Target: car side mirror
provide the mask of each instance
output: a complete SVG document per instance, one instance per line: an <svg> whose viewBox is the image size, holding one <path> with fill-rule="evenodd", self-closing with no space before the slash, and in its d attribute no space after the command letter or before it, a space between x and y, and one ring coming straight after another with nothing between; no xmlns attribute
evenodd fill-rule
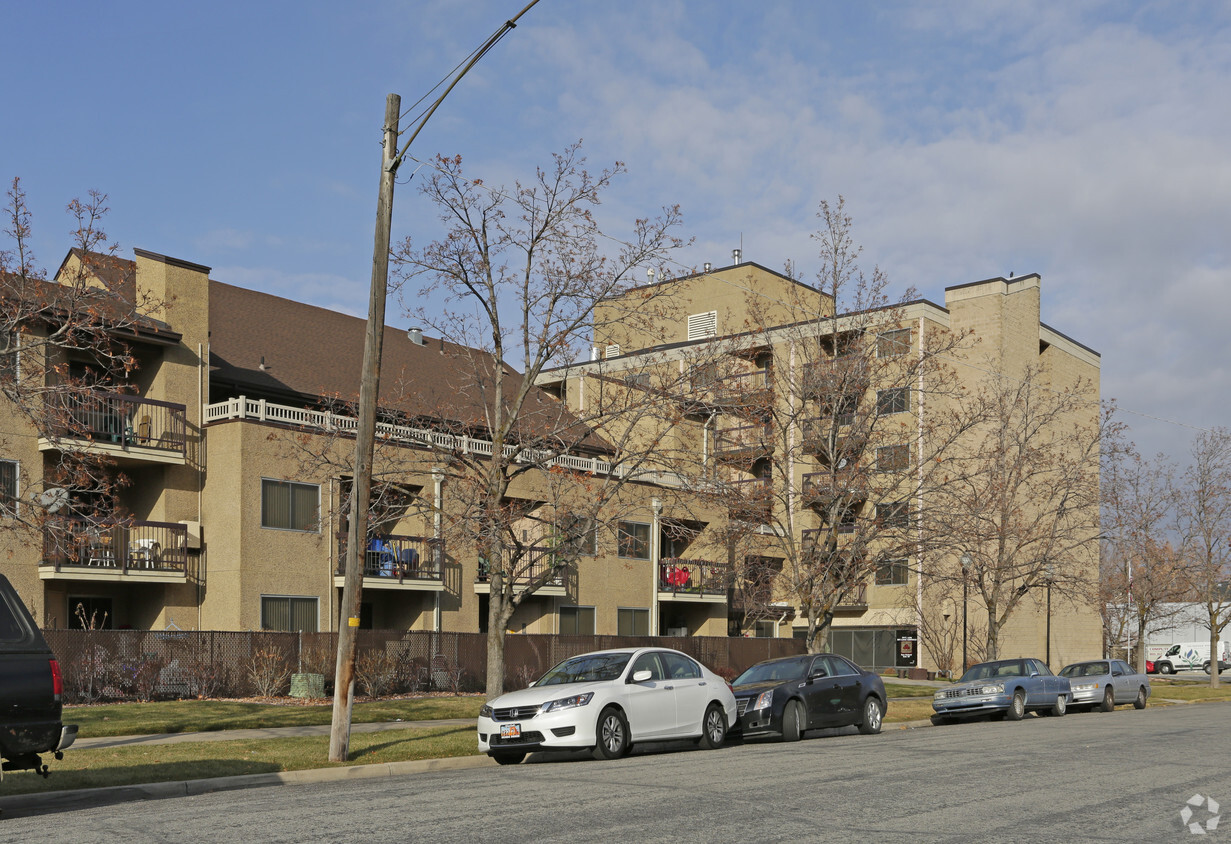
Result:
<svg viewBox="0 0 1231 844"><path fill-rule="evenodd" d="M650 680L652 676L652 672L646 668L633 673L630 679L634 683L642 683Z"/></svg>
<svg viewBox="0 0 1231 844"><path fill-rule="evenodd" d="M527 688L533 687L536 685L537 681L532 681L528 684Z"/></svg>
<svg viewBox="0 0 1231 844"><path fill-rule="evenodd" d="M811 672L808 678L810 680L823 678L827 676L827 673L825 669L821 668Z"/></svg>
<svg viewBox="0 0 1231 844"><path fill-rule="evenodd" d="M1040 675L1038 671L1033 671L1029 676L1032 678L1040 676Z"/></svg>

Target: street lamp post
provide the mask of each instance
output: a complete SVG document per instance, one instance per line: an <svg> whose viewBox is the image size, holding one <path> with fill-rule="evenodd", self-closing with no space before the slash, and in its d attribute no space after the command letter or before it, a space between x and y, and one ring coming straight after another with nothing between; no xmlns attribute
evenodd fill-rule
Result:
<svg viewBox="0 0 1231 844"><path fill-rule="evenodd" d="M1049 563L1045 566L1047 594L1046 603L1046 643L1045 647L1046 655L1046 663L1050 669L1051 664L1050 660L1051 606L1051 601L1052 585L1054 573L1054 568L1053 564Z"/></svg>
<svg viewBox="0 0 1231 844"><path fill-rule="evenodd" d="M963 630L962 673L964 674L968 665L967 656L967 634L968 630L967 623L968 590L969 574L972 563L972 559L968 553L963 553L960 560L963 575L962 579L963 583Z"/></svg>

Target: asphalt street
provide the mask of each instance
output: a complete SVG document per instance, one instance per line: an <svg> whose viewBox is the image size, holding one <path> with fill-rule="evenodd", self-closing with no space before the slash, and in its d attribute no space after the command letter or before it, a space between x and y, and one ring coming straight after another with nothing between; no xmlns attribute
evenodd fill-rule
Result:
<svg viewBox="0 0 1231 844"><path fill-rule="evenodd" d="M13 841L134 842L199 841L413 841L546 842L584 839L640 841L1056 841L1192 841L1180 813L1196 794L1231 808L1231 704L1222 703L1029 718L1020 723L983 721L936 728L892 729L872 738L845 731L793 744L749 743L714 751L659 749L614 762L596 762L583 755L533 756L521 766L438 771L376 780L348 780L69 809L59 813L0 819L0 838ZM1189 820L1204 825L1213 818L1204 802ZM1231 839L1231 820L1204 840Z"/></svg>

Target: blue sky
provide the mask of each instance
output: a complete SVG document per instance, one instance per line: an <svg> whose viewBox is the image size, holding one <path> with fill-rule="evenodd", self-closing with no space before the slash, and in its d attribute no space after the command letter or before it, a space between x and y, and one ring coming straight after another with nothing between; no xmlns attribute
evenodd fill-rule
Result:
<svg viewBox="0 0 1231 844"><path fill-rule="evenodd" d="M680 258L686 265L725 264L742 240L745 258L779 270L789 258L810 278L817 264L811 233L819 200L845 196L869 265L879 263L896 285L942 303L944 287L1013 272L1043 275L1043 321L1103 353L1103 396L1119 400L1143 450L1182 453L1195 427L1231 424L1231 249L1231 6L1221 2L876 2L685 0L542 0L458 87L419 137L412 155L461 154L469 174L508 184L579 138L594 169L619 159L629 167L600 212L605 226L620 235L633 218L679 202L694 243ZM69 245L66 202L94 187L110 196L108 231L128 255L134 246L212 266L213 278L358 314L366 309L384 97L396 91L408 107L528 1L98 3L48 1L6 5L0 179L21 176L35 214L37 255L53 269ZM398 188L393 236L431 237L433 217L411 182Z"/></svg>

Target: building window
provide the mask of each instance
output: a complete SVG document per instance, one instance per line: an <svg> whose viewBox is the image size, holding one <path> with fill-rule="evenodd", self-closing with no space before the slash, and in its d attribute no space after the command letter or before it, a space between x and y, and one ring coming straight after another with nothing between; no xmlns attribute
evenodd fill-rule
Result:
<svg viewBox="0 0 1231 844"><path fill-rule="evenodd" d="M319 485L297 483L266 479L262 480L261 526L267 528L314 532L318 529Z"/></svg>
<svg viewBox="0 0 1231 844"><path fill-rule="evenodd" d="M907 328L887 331L877 335L877 355L881 358L887 358L901 356L906 354L910 351L911 330Z"/></svg>
<svg viewBox="0 0 1231 844"><path fill-rule="evenodd" d="M777 630L777 622L770 620L760 620L755 623L753 631L756 638L775 638Z"/></svg>
<svg viewBox="0 0 1231 844"><path fill-rule="evenodd" d="M595 608L591 606L586 607L578 606L560 607L559 616L559 635L595 635Z"/></svg>
<svg viewBox="0 0 1231 844"><path fill-rule="evenodd" d="M9 460L0 460L0 515L13 516L17 515L18 487L18 476L19 462Z"/></svg>
<svg viewBox="0 0 1231 844"><path fill-rule="evenodd" d="M649 610L642 608L618 608L618 628L617 632L619 636L649 636Z"/></svg>
<svg viewBox="0 0 1231 844"><path fill-rule="evenodd" d="M875 578L875 585L908 585L909 569L906 559L896 559L878 563Z"/></svg>
<svg viewBox="0 0 1231 844"><path fill-rule="evenodd" d="M909 465L909 445L897 445L877 448L877 469L882 472L895 471L901 471L907 469Z"/></svg>
<svg viewBox="0 0 1231 844"><path fill-rule="evenodd" d="M69 616L69 629L100 630L109 630L115 628L112 598L107 597L87 596L75 596L69 595L67 607Z"/></svg>
<svg viewBox="0 0 1231 844"><path fill-rule="evenodd" d="M318 632L318 597L273 596L261 596L261 630L292 632Z"/></svg>
<svg viewBox="0 0 1231 844"><path fill-rule="evenodd" d="M884 415L909 411L909 390L903 387L881 390L877 391L877 414Z"/></svg>
<svg viewBox="0 0 1231 844"><path fill-rule="evenodd" d="M687 340L692 341L717 336L717 310L689 315L687 319Z"/></svg>
<svg viewBox="0 0 1231 844"><path fill-rule="evenodd" d="M852 425L858 405L858 396L848 394L840 396L835 400L826 402L823 406L821 412L821 416L833 416L838 426Z"/></svg>
<svg viewBox="0 0 1231 844"><path fill-rule="evenodd" d="M643 389L649 389L651 385L651 377L650 373L644 372L628 374L624 377L625 383L631 387Z"/></svg>
<svg viewBox="0 0 1231 844"><path fill-rule="evenodd" d="M617 535L618 543L618 552L620 557L644 560L650 559L650 525L623 521L618 523Z"/></svg>
<svg viewBox="0 0 1231 844"><path fill-rule="evenodd" d="M876 505L876 517L881 526L887 528L900 528L908 525L908 502L889 502Z"/></svg>

